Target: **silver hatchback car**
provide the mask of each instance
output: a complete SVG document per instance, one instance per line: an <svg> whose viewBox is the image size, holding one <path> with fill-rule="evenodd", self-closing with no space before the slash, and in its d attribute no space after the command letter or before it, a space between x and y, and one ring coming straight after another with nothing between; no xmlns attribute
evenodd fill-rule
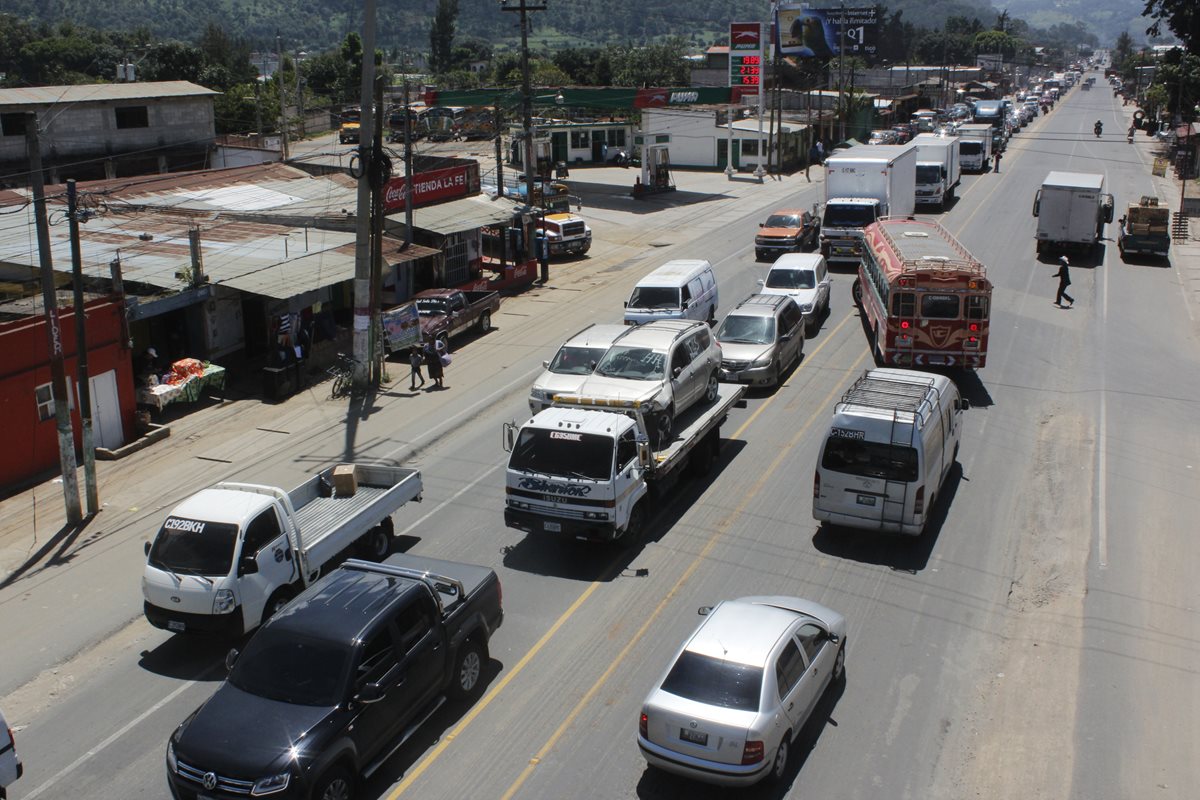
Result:
<svg viewBox="0 0 1200 800"><path fill-rule="evenodd" d="M724 319L715 334L721 348L721 380L748 383L752 386L775 386L779 384L785 371L802 356L805 339L805 318L796 302L789 296L755 294L742 301Z"/></svg>
<svg viewBox="0 0 1200 800"><path fill-rule="evenodd" d="M776 780L785 775L791 744L803 728L827 686L843 677L847 626L843 615L813 602L793 597L746 597L722 603L712 609L681 649L643 705L639 723L638 745L649 765L696 780L728 786L749 785L768 777Z"/></svg>

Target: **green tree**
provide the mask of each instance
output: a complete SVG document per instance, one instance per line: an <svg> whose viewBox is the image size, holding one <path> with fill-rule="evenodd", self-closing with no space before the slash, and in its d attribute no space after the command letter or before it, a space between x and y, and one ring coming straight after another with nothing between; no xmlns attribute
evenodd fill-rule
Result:
<svg viewBox="0 0 1200 800"><path fill-rule="evenodd" d="M683 57L686 52L686 43L681 37L673 37L665 43L640 47L610 47L610 58L614 68L612 77L614 85L638 87L675 86L686 85L690 77L690 69Z"/></svg>
<svg viewBox="0 0 1200 800"><path fill-rule="evenodd" d="M1164 26L1172 32L1182 43L1187 52L1193 55L1200 55L1200 5L1194 0L1146 0L1143 12L1144 16L1152 18L1154 22L1147 28L1147 34L1153 37L1159 37Z"/></svg>
<svg viewBox="0 0 1200 800"><path fill-rule="evenodd" d="M453 68L453 44L456 31L458 12L458 0L438 0L434 17L430 29L430 65L434 74L443 74Z"/></svg>
<svg viewBox="0 0 1200 800"><path fill-rule="evenodd" d="M1122 31L1117 38L1113 49L1112 62L1115 69L1120 69L1125 61L1133 51L1133 43L1132 38L1127 31Z"/></svg>
<svg viewBox="0 0 1200 800"><path fill-rule="evenodd" d="M166 42L154 46L141 63L142 78L151 81L187 81L198 83L206 66L204 53L197 47L178 42Z"/></svg>

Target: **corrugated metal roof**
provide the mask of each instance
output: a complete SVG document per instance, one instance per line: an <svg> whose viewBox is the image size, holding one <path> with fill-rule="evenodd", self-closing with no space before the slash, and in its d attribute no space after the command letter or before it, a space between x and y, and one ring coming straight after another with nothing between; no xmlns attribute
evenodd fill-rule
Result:
<svg viewBox="0 0 1200 800"><path fill-rule="evenodd" d="M517 206L510 201L502 200L493 201L481 196L475 196L427 207L413 209L413 225L427 231L442 234L446 234L470 230L484 226L511 220L516 212Z"/></svg>
<svg viewBox="0 0 1200 800"><path fill-rule="evenodd" d="M199 96L213 96L221 93L187 81L164 81L159 82L27 87L12 89L0 89L0 108L6 107L91 102L107 102L159 98Z"/></svg>

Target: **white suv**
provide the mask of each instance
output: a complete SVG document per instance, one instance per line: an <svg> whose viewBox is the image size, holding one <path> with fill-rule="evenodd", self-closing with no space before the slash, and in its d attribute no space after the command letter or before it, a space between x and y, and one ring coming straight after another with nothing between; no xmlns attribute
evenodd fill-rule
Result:
<svg viewBox="0 0 1200 800"><path fill-rule="evenodd" d="M596 365L617 338L631 330L623 325L611 324L599 325L593 324L573 336L558 349L553 359L543 362L544 370L536 380L530 392L529 401L531 413L535 415L552 404L554 395L575 393L586 377L592 373Z"/></svg>
<svg viewBox="0 0 1200 800"><path fill-rule="evenodd" d="M819 322L829 309L831 286L830 276L825 258L820 253L790 253L779 256L768 272L765 280L760 281L759 294L790 296L797 304L804 315L808 333L814 332Z"/></svg>
<svg viewBox="0 0 1200 800"><path fill-rule="evenodd" d="M714 401L717 396L721 351L706 322L681 320L659 320L631 329L610 347L591 375L584 379L577 391L580 396L616 401L634 401L641 403L657 447L670 443L675 420L696 403Z"/></svg>

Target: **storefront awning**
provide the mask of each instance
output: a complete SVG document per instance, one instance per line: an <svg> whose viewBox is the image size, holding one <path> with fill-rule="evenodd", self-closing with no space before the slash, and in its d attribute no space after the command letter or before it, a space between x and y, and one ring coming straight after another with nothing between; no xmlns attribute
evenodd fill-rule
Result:
<svg viewBox="0 0 1200 800"><path fill-rule="evenodd" d="M413 226L422 230L444 235L466 231L511 221L517 208L511 201L502 199L493 201L479 196L475 196L427 207L413 209Z"/></svg>
<svg viewBox="0 0 1200 800"><path fill-rule="evenodd" d="M310 291L334 285L355 278L355 244L348 244L330 251L314 253L235 276L222 278L221 283L236 290L280 300L288 299Z"/></svg>

